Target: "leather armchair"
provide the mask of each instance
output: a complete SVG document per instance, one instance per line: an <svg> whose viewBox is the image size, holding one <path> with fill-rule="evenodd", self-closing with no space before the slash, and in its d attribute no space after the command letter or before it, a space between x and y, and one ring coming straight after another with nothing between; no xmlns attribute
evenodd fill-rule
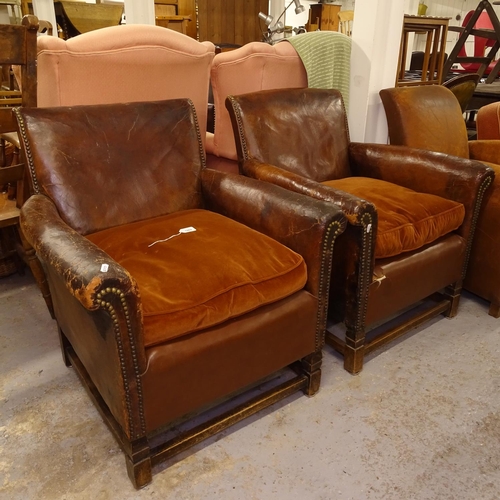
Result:
<svg viewBox="0 0 500 500"><path fill-rule="evenodd" d="M493 102L478 109L476 118L477 134L477 140L500 140L500 102Z"/></svg>
<svg viewBox="0 0 500 500"><path fill-rule="evenodd" d="M441 312L450 318L456 314L471 241L482 196L494 177L492 170L478 162L402 147L350 142L345 111L340 93L336 90L288 89L228 97L227 106L232 118L241 172L246 175L273 183L299 193L330 202L332 207L340 207L350 222L336 244L330 295L329 320L334 326L327 329L326 341L344 355L344 368L352 374L361 371L365 354ZM404 316L400 313L430 297L429 307ZM395 326L386 322L397 314L400 320Z"/></svg>
<svg viewBox="0 0 500 500"><path fill-rule="evenodd" d="M481 161L488 165L498 174L500 170L500 141L490 140L479 140L469 141L462 113L454 95L447 89L441 86L407 87L380 90L380 94L386 113L391 144L403 145L453 155L461 158ZM489 314L497 318L500 316L500 268L498 264L498 257L500 246L499 206L500 202L500 185L497 177L486 197L479 219L471 251L470 260L463 287L490 302Z"/></svg>
<svg viewBox="0 0 500 500"><path fill-rule="evenodd" d="M152 466L298 390L312 396L319 388L330 275L334 240L345 229L345 216L325 203L259 181L206 169L201 137L192 102L182 99L167 101L15 110L35 192L21 209L21 227L47 271L65 363L73 365L126 455L128 473L136 488L150 483ZM183 433L168 427L189 415L197 414L194 428L188 418ZM265 380L265 385L242 402L241 391ZM294 376L283 376L282 370L291 364ZM268 378L281 371L277 385ZM209 419L198 414L209 408Z"/></svg>

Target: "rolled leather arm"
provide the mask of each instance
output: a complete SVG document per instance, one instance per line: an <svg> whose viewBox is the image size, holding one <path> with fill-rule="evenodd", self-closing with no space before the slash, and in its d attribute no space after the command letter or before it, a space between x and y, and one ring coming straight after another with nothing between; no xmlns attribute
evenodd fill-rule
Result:
<svg viewBox="0 0 500 500"><path fill-rule="evenodd" d="M244 160L241 165L242 173L250 177L266 181L285 188L289 190L309 196L319 200L323 200L336 205L341 208L351 224L356 225L360 225L362 216L367 211L374 213L375 211L374 206L369 202L344 191L338 190L302 176L272 165L260 162L254 159Z"/></svg>
<svg viewBox="0 0 500 500"><path fill-rule="evenodd" d="M493 170L480 162L439 153L401 146L374 144L351 143L349 153L352 171L355 175L380 179L421 192L432 194L460 202L469 210L474 205L480 188L486 180L489 184L494 176Z"/></svg>
<svg viewBox="0 0 500 500"><path fill-rule="evenodd" d="M318 298L328 290L331 268L334 239L346 229L346 219L342 211L325 202L297 194L274 185L236 174L229 174L206 168L202 173L202 183L203 195L208 208L231 218L275 239L301 255L307 264L308 274L307 290Z"/></svg>
<svg viewBox="0 0 500 500"><path fill-rule="evenodd" d="M97 310L100 306L97 297L98 293L108 288L118 288L125 293L137 293L137 285L128 272L105 253L87 239L72 229L61 219L55 206L50 199L42 195L34 195L26 201L21 210L20 219L21 228L28 242L32 245L40 259L61 276L69 292L88 310ZM101 264L108 264L107 272L101 272Z"/></svg>
<svg viewBox="0 0 500 500"><path fill-rule="evenodd" d="M439 153L401 146L373 144L351 143L349 153L352 169L355 175L376 178L383 180L421 192L437 195L463 204L465 208L465 218L458 232L469 241L473 234L475 225L485 192L492 183L494 176L493 170L480 162Z"/></svg>
<svg viewBox="0 0 500 500"><path fill-rule="evenodd" d="M470 158L474 160L496 164L500 165L500 140L476 140L472 141L469 141L469 152Z"/></svg>

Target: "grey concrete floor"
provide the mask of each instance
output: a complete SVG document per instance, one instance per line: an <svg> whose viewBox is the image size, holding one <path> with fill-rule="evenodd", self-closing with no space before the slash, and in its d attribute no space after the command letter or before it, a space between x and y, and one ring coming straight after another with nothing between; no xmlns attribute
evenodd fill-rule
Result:
<svg viewBox="0 0 500 500"><path fill-rule="evenodd" d="M127 478L123 455L71 369L65 368L60 355L55 322L51 319L30 275L0 279L0 499L10 499L190 499L224 499L447 500L491 500L500 498L500 321L487 316L487 304L465 293L456 319L438 318L369 357L361 374L353 377L342 370L342 359L326 348L321 391L313 398L297 395L261 413L154 470L153 483L136 492Z"/></svg>

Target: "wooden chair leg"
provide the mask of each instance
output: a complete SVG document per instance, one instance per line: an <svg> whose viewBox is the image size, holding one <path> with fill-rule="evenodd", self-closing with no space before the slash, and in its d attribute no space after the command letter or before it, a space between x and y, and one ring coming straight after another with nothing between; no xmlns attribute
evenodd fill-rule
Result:
<svg viewBox="0 0 500 500"><path fill-rule="evenodd" d="M454 318L458 312L458 308L461 295L462 287L462 282L458 282L451 285L446 288L444 294L450 301L450 306L448 310L444 315L448 318Z"/></svg>
<svg viewBox="0 0 500 500"><path fill-rule="evenodd" d="M303 371L307 376L309 380L308 386L304 389L304 393L308 396L312 396L318 392L320 385L321 375L322 353L321 351L310 354L301 360L301 364Z"/></svg>
<svg viewBox="0 0 500 500"><path fill-rule="evenodd" d="M142 488L149 484L152 480L152 469L150 453L150 448L146 438L142 438L131 443L131 452L126 454L126 464L129 477L136 489Z"/></svg>
<svg viewBox="0 0 500 500"><path fill-rule="evenodd" d="M68 355L68 348L71 347L70 343L66 337L64 333L58 325L58 330L60 346L63 360L65 366L69 367L72 365L70 357Z"/></svg>
<svg viewBox="0 0 500 500"><path fill-rule="evenodd" d="M499 318L500 316L500 304L497 304L491 301L488 313L491 316L495 318Z"/></svg>
<svg viewBox="0 0 500 500"><path fill-rule="evenodd" d="M354 375L359 373L362 371L364 359L364 345L357 348L353 348L352 346L346 345L344 351L344 369L350 373Z"/></svg>

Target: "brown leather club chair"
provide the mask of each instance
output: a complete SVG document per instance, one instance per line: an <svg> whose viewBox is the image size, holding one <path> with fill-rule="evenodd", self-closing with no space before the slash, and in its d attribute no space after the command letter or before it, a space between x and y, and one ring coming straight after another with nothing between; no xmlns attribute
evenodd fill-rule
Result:
<svg viewBox="0 0 500 500"><path fill-rule="evenodd" d="M345 331L337 327L328 327L326 341L344 355L344 368L352 374L361 371L365 354L441 312L450 318L456 314L472 236L483 192L491 182L494 173L481 163L403 147L350 142L345 111L340 93L336 90L288 89L228 97L227 105L233 121L241 173L267 181L330 203L342 208L349 221L346 231L339 237L335 248L329 319L333 324L344 323ZM395 326L387 327L387 319L431 296L430 307L417 312ZM377 331L372 327L384 324Z"/></svg>
<svg viewBox="0 0 500 500"><path fill-rule="evenodd" d="M128 472L136 488L151 481L151 466L300 389L310 396L318 390L334 239L345 228L345 216L324 203L243 176L206 169L200 133L191 101L180 99L168 101L16 110L21 135L35 192L21 209L21 228L47 270L64 359L75 368L125 452ZM168 440L163 433L166 426L179 418L218 403L256 383L291 364L297 373L292 377L281 376L281 383L212 419Z"/></svg>
<svg viewBox="0 0 500 500"><path fill-rule="evenodd" d="M500 173L500 141L488 140L469 141L463 115L455 97L449 90L441 86L403 87L380 90L380 94L386 113L391 144L403 145L453 155L461 158L478 160L490 166L496 174ZM491 189L487 192L474 237L467 274L464 283L464 288L474 293L490 302L489 314L497 318L500 316L500 188L499 179L495 178Z"/></svg>

